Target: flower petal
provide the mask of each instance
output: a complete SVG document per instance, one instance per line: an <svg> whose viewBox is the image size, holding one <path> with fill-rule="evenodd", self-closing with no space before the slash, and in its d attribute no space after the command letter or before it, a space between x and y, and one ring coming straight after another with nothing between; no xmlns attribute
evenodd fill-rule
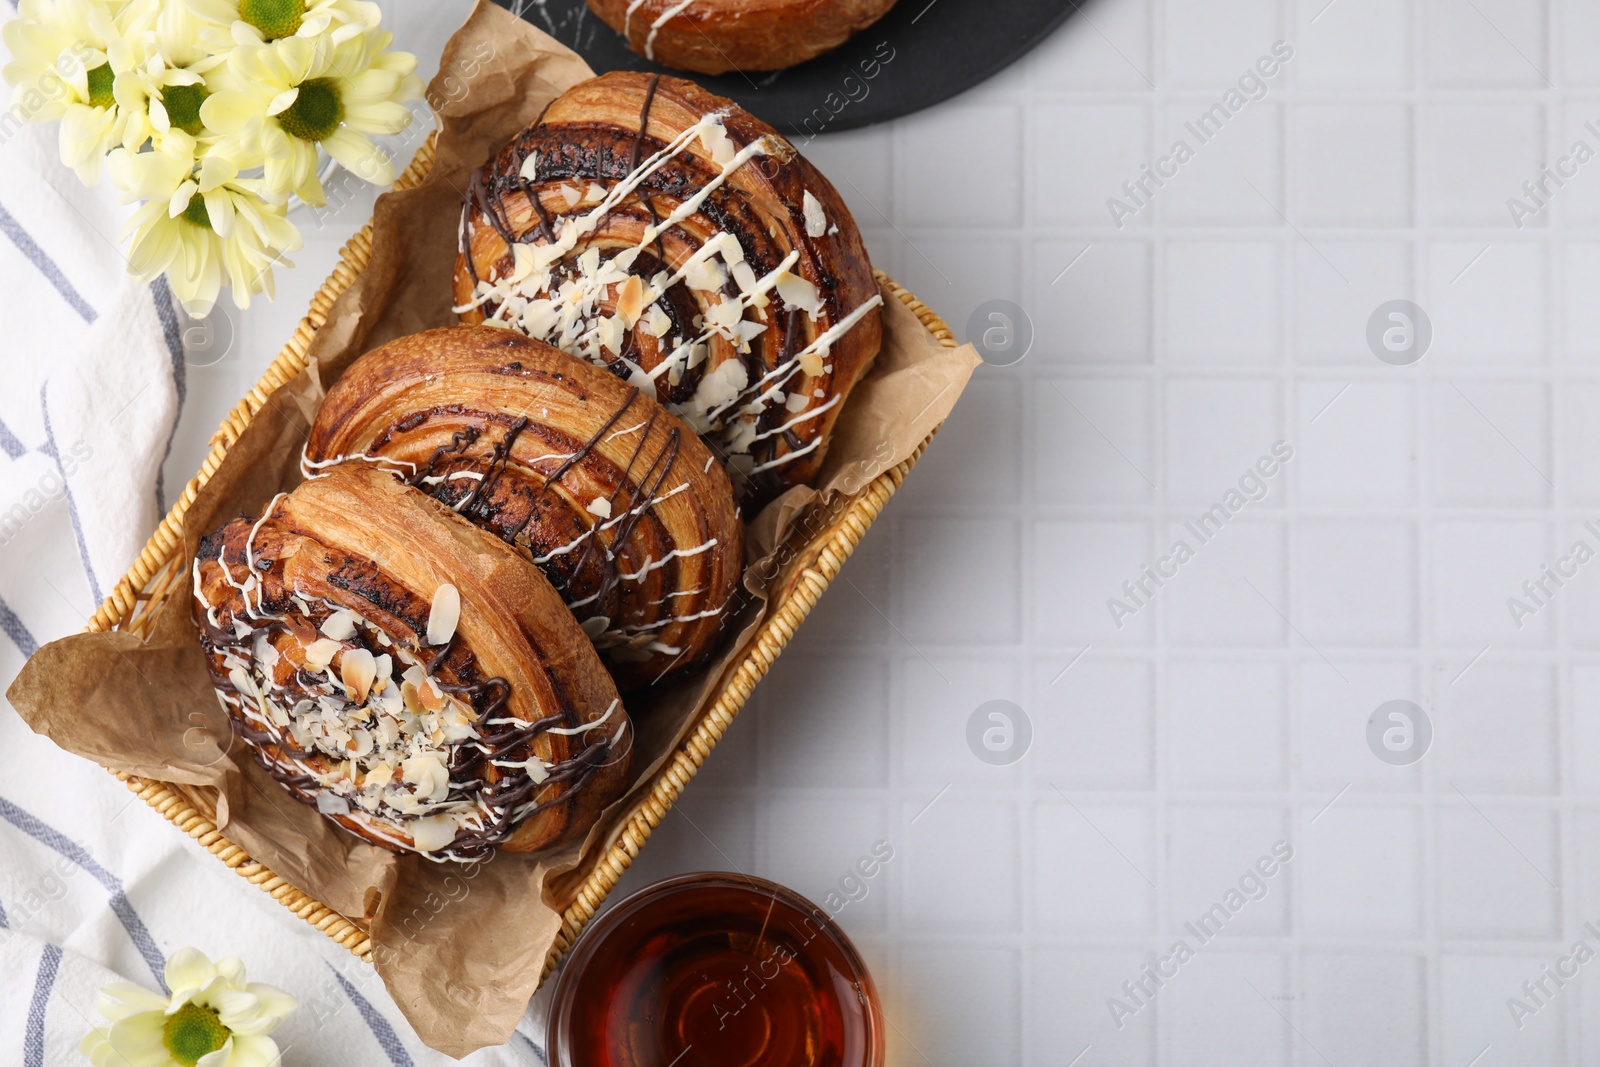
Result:
<svg viewBox="0 0 1600 1067"><path fill-rule="evenodd" d="M356 176L375 185L389 185L394 181L395 175L393 165L389 158L381 149L365 136L347 127L342 127L320 143L323 148Z"/></svg>
<svg viewBox="0 0 1600 1067"><path fill-rule="evenodd" d="M254 117L262 113L260 102L256 97L242 91L222 90L208 96L200 106L200 117L205 127L223 134L232 133L241 129Z"/></svg>
<svg viewBox="0 0 1600 1067"><path fill-rule="evenodd" d="M168 213L170 218L177 218L187 209L193 196L197 194L198 188L197 184L191 179L181 183L171 195L168 204ZM169 984L176 992L181 987L169 978ZM169 970L172 965L169 960Z"/></svg>
<svg viewBox="0 0 1600 1067"><path fill-rule="evenodd" d="M257 997L260 1004L260 1010L263 1015L281 1021L296 1011L299 1006L299 999L278 987L264 983L250 983L246 989Z"/></svg>
<svg viewBox="0 0 1600 1067"><path fill-rule="evenodd" d="M269 116L275 116L286 110L295 103L299 94L299 87L295 86L276 94L268 104L265 113Z"/></svg>
<svg viewBox="0 0 1600 1067"><path fill-rule="evenodd" d="M193 947L185 947L168 959L165 970L166 982L175 994L196 991L210 983L216 976L218 970L208 957Z"/></svg>
<svg viewBox="0 0 1600 1067"><path fill-rule="evenodd" d="M234 228L235 214L233 197L228 191L222 189L202 194L206 205L207 214L213 230L220 238L226 239L231 237Z"/></svg>
<svg viewBox="0 0 1600 1067"><path fill-rule="evenodd" d="M117 1060L117 1053L110 1043L108 1030L104 1028L90 1030L82 1039L78 1047L79 1052L90 1060L94 1067L115 1067Z"/></svg>
<svg viewBox="0 0 1600 1067"><path fill-rule="evenodd" d="M168 1067L170 1059L163 1043L163 1027L165 1019L161 1013L149 1012L132 1015L113 1023L107 1032L107 1041L114 1050L116 1057L112 1062L122 1067Z"/></svg>
<svg viewBox="0 0 1600 1067"><path fill-rule="evenodd" d="M265 1036L237 1034L234 1038L234 1048L233 1057L229 1062L228 1067L278 1067L281 1063L279 1048L273 1040Z"/></svg>
<svg viewBox="0 0 1600 1067"><path fill-rule="evenodd" d="M350 128L362 133L377 135L394 135L408 127L412 119L412 112L402 104L390 101L382 101L351 107L347 110L345 121Z"/></svg>
<svg viewBox="0 0 1600 1067"><path fill-rule="evenodd" d="M138 1012L164 1012L168 1002L165 996L126 982L116 982L101 988L97 998L97 1009L109 1021L115 1022Z"/></svg>
<svg viewBox="0 0 1600 1067"><path fill-rule="evenodd" d="M234 1052L234 1039L230 1036L221 1047L200 1057L196 1062L196 1067L228 1067L233 1058Z"/></svg>

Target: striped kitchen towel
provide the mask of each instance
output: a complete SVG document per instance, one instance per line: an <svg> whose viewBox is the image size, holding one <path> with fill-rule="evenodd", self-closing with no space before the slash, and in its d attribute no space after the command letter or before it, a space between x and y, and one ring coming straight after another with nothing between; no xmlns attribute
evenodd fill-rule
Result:
<svg viewBox="0 0 1600 1067"><path fill-rule="evenodd" d="M184 398L184 329L166 285L132 283L116 239L123 211L107 189L85 189L57 158L55 127L23 124L14 111L0 111L0 521L0 692L42 642L77 631L133 560L179 486L162 486L160 472ZM276 1034L289 1065L406 1067L453 1062L418 1043L370 967L360 963L210 857L100 769L31 734L8 705L0 708L0 1064L83 1064L77 1041L100 1021L94 1004L97 988L117 979L159 990L165 957L190 944L214 958L240 956L252 979L285 987L303 1004ZM507 1046L478 1052L465 1063L508 1066L544 1063L533 1039L519 1032Z"/></svg>

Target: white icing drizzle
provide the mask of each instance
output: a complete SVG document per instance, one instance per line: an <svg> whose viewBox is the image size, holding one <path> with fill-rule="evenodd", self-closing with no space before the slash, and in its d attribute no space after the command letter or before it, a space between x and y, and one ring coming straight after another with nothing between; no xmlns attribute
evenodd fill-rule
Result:
<svg viewBox="0 0 1600 1067"><path fill-rule="evenodd" d="M659 30L664 24L689 7L695 0L682 0L677 5L667 10L663 14L653 21L646 41L645 52L646 58L654 60L653 44Z"/></svg>
<svg viewBox="0 0 1600 1067"><path fill-rule="evenodd" d="M565 736L579 736L599 727L609 720L621 703L620 699L615 698L600 717L576 727L566 728L548 728L546 732L556 735Z"/></svg>
<svg viewBox="0 0 1600 1067"><path fill-rule="evenodd" d="M775 267L757 278L734 234L720 230L701 242L675 269L661 269L651 277L629 273L638 254L702 209L708 199L751 159L780 150L780 144L765 136L739 147L726 131L723 111L703 115L606 190L592 209L550 221L554 233L531 234L511 246L512 269L500 277L479 278L471 298L454 309L459 314L487 306L486 323L513 328L604 367L625 370L627 379L648 396L661 397L656 384L664 379L674 389L724 342L742 355L770 323L745 314L769 307L776 293L790 313L818 323L826 305L815 283L796 272L803 252L792 248ZM838 399L813 405L827 393L806 385L786 393L799 375L817 382L833 370L824 361L835 343L884 301L876 292L752 384L741 360L723 356L701 376L693 397L667 406L701 435L713 441L731 467L753 474L798 459L797 450L766 464L753 465L752 448L833 409ZM599 246L576 252L581 242L656 172L699 142L717 171L666 216L645 224L637 241L602 258ZM699 293L700 315L674 328L658 302L680 283ZM630 329L658 338L661 357L648 372L623 354ZM809 238L827 221L816 195L805 189L799 218ZM758 424L773 403L784 403L795 417L776 428L760 430ZM688 7L692 0L682 0L653 20L651 33ZM590 193L578 202L567 196L569 209L593 199ZM627 19L645 2L632 0Z"/></svg>
<svg viewBox="0 0 1600 1067"><path fill-rule="evenodd" d="M265 629L255 630L236 622L245 632L236 642L215 641L211 644L227 671L232 691L217 689L218 701L278 749L271 761L287 774L315 781L319 810L351 820L373 836L436 861L475 859L445 847L463 830L477 832L509 816L488 806L481 796L451 799L448 774L451 746L463 743L479 746L474 709L442 689L417 658L347 607L294 589L290 595L294 610L315 627L314 604L349 615L354 627L347 639L318 638L337 646L318 667L320 656L302 663L288 680L301 679L294 691L274 681L273 666L281 655ZM289 616L265 614L263 589L252 606L248 591L261 585L254 571L253 540L283 494L279 494L251 527L243 548L248 580L237 581L222 554L215 561L228 585L240 592L243 609L251 619L284 620ZM381 662L364 700L359 701L336 672L334 658L368 647ZM194 594L213 626L220 631L215 606L205 597L201 582L201 559L192 566ZM334 763L328 769L293 753L315 754ZM426 831L440 844L425 849L414 843ZM323 679L307 687L303 676Z"/></svg>
<svg viewBox="0 0 1600 1067"><path fill-rule="evenodd" d="M644 4L647 0L631 0L625 12L623 32L623 36L631 42L631 20L636 10Z"/></svg>
<svg viewBox="0 0 1600 1067"><path fill-rule="evenodd" d="M701 554L716 546L719 542L715 537L699 545L688 549L674 549L668 552L659 560L652 560L648 558L638 571L631 573L619 572L619 578L629 581L638 581L651 571L659 569L675 559L688 557Z"/></svg>
<svg viewBox="0 0 1600 1067"><path fill-rule="evenodd" d="M300 466L302 476L308 481L325 475L319 473L348 460L360 460L380 466L403 467L407 468L410 475L416 473L416 465L407 461L394 459L389 457L358 452L316 461L311 460L306 456L305 447L302 447Z"/></svg>
<svg viewBox="0 0 1600 1067"><path fill-rule="evenodd" d="M773 460L753 466L749 473L753 475L762 471L775 468L783 464L800 458L813 451L821 444L823 439L819 437L803 447L783 454Z"/></svg>
<svg viewBox="0 0 1600 1067"><path fill-rule="evenodd" d="M784 432L796 426L822 414L840 402L842 396L836 395L823 404L806 410L793 419L756 435L753 439L758 441Z"/></svg>

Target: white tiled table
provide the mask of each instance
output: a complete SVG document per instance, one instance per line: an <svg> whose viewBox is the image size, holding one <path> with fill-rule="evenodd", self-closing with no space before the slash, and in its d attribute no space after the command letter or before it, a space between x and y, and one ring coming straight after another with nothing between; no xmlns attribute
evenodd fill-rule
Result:
<svg viewBox="0 0 1600 1067"><path fill-rule="evenodd" d="M1600 113L1600 8L1585 0L1100 0L1015 68L950 103L888 126L821 138L806 148L851 204L877 262L964 331L974 307L1001 298L1026 309L1037 339L1020 364L982 367L953 418L618 891L682 870L730 867L775 878L821 900L880 839L895 857L838 916L879 978L898 1064L1308 1064L1458 1067L1600 1060L1600 963L1591 963L1517 1029L1506 1002L1568 950L1600 912L1600 561L1586 566L1519 630L1505 603L1569 546L1600 511L1600 373L1600 161L1588 163L1520 230L1505 201L1566 152ZM280 301L237 317L238 344L220 364L194 369L171 475L193 471L211 429L284 339L370 198L333 214L280 284ZM1119 630L1104 603L1176 539L1280 439L1295 450L1286 467ZM1295 55L1121 230L1105 205L1280 39ZM1411 767L1380 762L1364 740L1368 715L1391 698L1421 704L1436 728L1431 751ZM1431 352L1415 366L1386 366L1366 346L1368 315L1396 297L1421 304L1435 331ZM968 716L992 699L1015 701L1032 720L1032 747L1012 766L986 765L966 745ZM1185 930L1281 839L1294 853L1207 945ZM433 61L465 3L393 5L398 42ZM1119 1031L1107 1002L1182 937L1198 950Z"/></svg>

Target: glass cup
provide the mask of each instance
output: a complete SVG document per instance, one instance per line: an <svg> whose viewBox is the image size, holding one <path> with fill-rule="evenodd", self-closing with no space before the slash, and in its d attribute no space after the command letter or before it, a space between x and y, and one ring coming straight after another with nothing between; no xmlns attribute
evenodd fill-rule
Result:
<svg viewBox="0 0 1600 1067"><path fill-rule="evenodd" d="M558 980L552 1001L547 1044L550 1067L879 1067L883 1061L883 1021L875 987L855 948L822 909L790 890L764 879L722 872L704 872L670 878L635 893L593 921L577 941Z"/></svg>

